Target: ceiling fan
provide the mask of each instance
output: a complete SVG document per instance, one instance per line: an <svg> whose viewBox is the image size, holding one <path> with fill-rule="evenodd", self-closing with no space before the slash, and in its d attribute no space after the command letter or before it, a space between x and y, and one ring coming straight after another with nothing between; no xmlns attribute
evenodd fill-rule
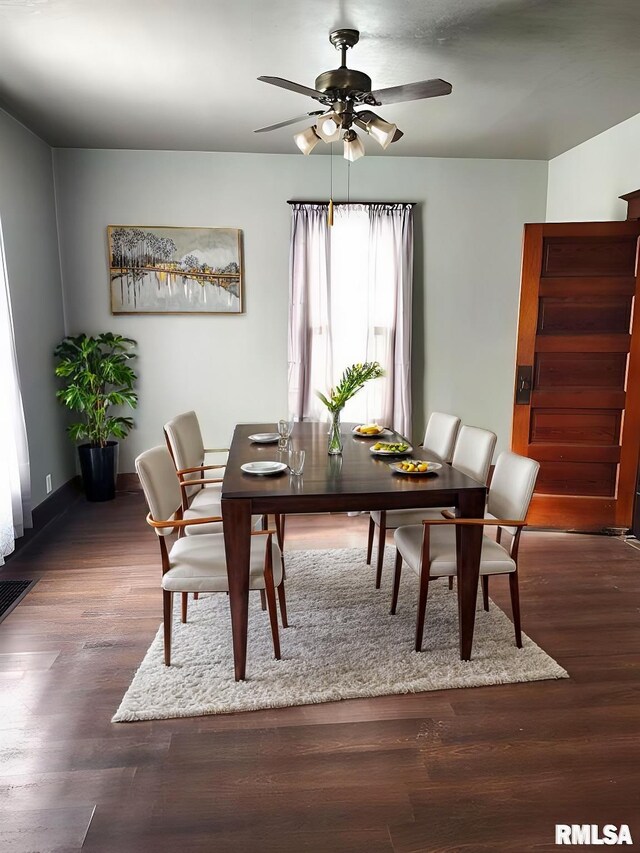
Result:
<svg viewBox="0 0 640 853"><path fill-rule="evenodd" d="M323 105L323 109L312 111L269 126L257 129L256 133L271 131L317 116L317 122L293 137L296 144L304 154L310 154L321 139L327 143L336 141L342 136L344 143L344 157L351 162L359 159L365 152L362 141L354 129L354 125L367 133L385 149L393 142L398 141L403 135L396 125L388 122L369 109L355 109L359 107L378 106L407 101L424 99L449 94L452 90L451 84L441 79L435 79L381 89L373 90L371 78L363 72L348 68L346 64L347 50L359 41L359 31L352 29L339 29L330 33L329 40L341 53L341 64L339 68L323 72L316 79L314 89L279 77L262 76L257 79L281 88L309 96Z"/></svg>

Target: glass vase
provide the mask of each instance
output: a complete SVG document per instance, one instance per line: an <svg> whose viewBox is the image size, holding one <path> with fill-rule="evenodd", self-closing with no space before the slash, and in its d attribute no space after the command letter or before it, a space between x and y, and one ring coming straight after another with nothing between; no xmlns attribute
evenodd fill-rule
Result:
<svg viewBox="0 0 640 853"><path fill-rule="evenodd" d="M336 411L332 413L332 419L329 432L328 447L328 455L342 455L343 445L341 435L340 411Z"/></svg>

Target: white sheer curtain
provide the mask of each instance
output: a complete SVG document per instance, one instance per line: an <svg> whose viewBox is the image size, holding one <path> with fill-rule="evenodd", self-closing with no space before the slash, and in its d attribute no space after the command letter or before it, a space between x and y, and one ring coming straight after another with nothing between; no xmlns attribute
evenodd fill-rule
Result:
<svg viewBox="0 0 640 853"><path fill-rule="evenodd" d="M314 395L315 389L324 390L335 384L346 367L357 362L378 360L385 371L385 378L370 383L349 402L342 413L344 421L378 421L408 436L411 428L411 395L410 380L413 237L411 204L342 204L334 208L334 226L327 227L327 205L293 204L290 276L289 355L289 404L291 412L297 419L324 420L327 412Z"/></svg>
<svg viewBox="0 0 640 853"><path fill-rule="evenodd" d="M30 479L28 449L25 422L20 389L9 294L2 233L0 228L0 565L4 564L4 557L13 552L15 539L23 534L24 528L31 526L30 495Z"/></svg>

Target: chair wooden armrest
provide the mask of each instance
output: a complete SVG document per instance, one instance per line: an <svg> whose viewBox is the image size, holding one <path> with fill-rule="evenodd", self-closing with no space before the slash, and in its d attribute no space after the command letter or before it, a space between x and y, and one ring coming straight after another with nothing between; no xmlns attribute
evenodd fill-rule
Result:
<svg viewBox="0 0 640 853"><path fill-rule="evenodd" d="M204 451L205 454L210 453L227 453L229 452L229 448L205 448Z"/></svg>
<svg viewBox="0 0 640 853"><path fill-rule="evenodd" d="M147 523L154 528L183 528L192 525L204 524L218 522L222 522L223 520L221 516L216 516L193 519L179 519L160 521L154 520L149 512L146 518Z"/></svg>
<svg viewBox="0 0 640 853"><path fill-rule="evenodd" d="M206 465L176 470L179 477L184 474L191 473L201 472L207 470L225 468L225 464L214 464L210 465Z"/></svg>
<svg viewBox="0 0 640 853"><path fill-rule="evenodd" d="M223 482L223 478L208 478L210 479L202 478L204 479L190 480L179 480L180 486L184 489L190 487L204 485L219 483Z"/></svg>
<svg viewBox="0 0 640 853"><path fill-rule="evenodd" d="M523 528L527 526L527 522L522 520L489 519L481 518L463 518L457 517L451 518L447 517L442 519L423 519L422 524L426 526L439 525L448 525L479 526L494 526Z"/></svg>

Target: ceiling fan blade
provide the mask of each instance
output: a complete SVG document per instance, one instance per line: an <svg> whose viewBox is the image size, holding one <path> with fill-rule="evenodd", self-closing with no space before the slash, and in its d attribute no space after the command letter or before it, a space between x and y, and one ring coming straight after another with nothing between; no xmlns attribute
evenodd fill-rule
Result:
<svg viewBox="0 0 640 853"><path fill-rule="evenodd" d="M261 76L256 79L284 89L306 95L317 100L326 100L327 96L322 92L282 78L269 76Z"/></svg>
<svg viewBox="0 0 640 853"><path fill-rule="evenodd" d="M452 90L452 85L444 80L438 79L431 79L433 80L424 81L376 90L371 92L371 96L377 105L389 104L435 97L450 94Z"/></svg>
<svg viewBox="0 0 640 853"><path fill-rule="evenodd" d="M321 115L323 111L321 110L311 112L268 126L254 130L254 133L261 133L270 131L294 124L306 119L311 116Z"/></svg>

